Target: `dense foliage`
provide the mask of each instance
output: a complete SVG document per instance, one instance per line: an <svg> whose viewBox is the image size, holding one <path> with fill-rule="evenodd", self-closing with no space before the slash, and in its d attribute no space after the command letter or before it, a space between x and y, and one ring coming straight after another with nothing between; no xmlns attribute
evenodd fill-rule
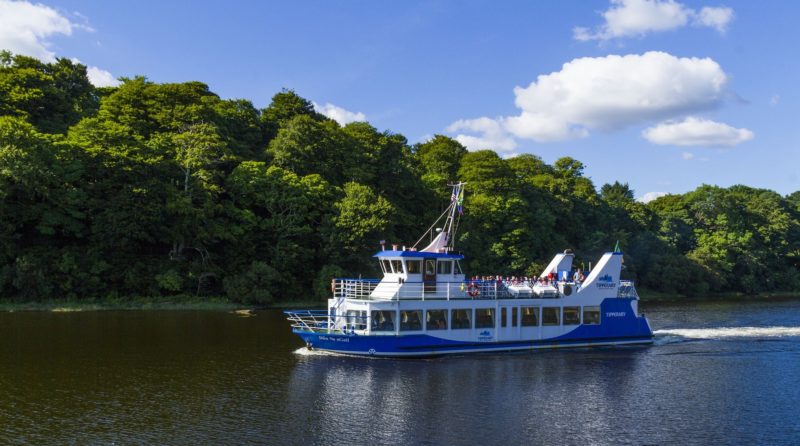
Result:
<svg viewBox="0 0 800 446"><path fill-rule="evenodd" d="M124 80L118 88L95 89L87 80L85 66L63 59L51 64L0 52L0 296L13 300L179 294L224 295L244 303L261 303L326 296L331 277L377 274L371 257L381 241L411 244L449 201L448 182L459 179L469 184L457 247L465 252L467 274L534 274L559 250L574 248L579 264L587 265L619 241L626 254L626 274L648 289L690 295L729 290L752 292L800 289L800 192L784 197L772 191L736 186L727 189L705 185L688 194L665 196L647 204L636 202L627 184L605 184L597 191L578 160L563 157L551 165L530 154L502 160L494 151L469 152L453 139L438 135L425 143L410 145L404 137L360 122L342 126L314 111L312 104L289 90L277 93L262 111L246 100L223 100L202 83L156 84L142 77Z"/></svg>

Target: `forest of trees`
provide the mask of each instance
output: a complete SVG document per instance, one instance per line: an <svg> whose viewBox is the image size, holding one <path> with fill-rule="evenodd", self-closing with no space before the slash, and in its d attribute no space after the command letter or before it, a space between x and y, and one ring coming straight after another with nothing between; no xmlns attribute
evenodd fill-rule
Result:
<svg viewBox="0 0 800 446"><path fill-rule="evenodd" d="M0 299L18 301L172 295L225 296L236 302L255 304L326 298L331 277L379 275L372 256L382 240L406 245L414 242L449 202L449 181L468 181L465 209L456 245L466 256L466 274L534 275L555 253L571 247L579 264L594 261L618 241L625 254L625 274L645 289L690 296L729 291L753 292L800 291L800 191L787 196L741 185L728 188L705 185L683 195L669 195L645 204L636 201L627 183L604 184L599 189L584 175L582 162L565 156L550 165L530 153L505 160L490 150L469 152L455 140L439 134L425 143L409 144L405 137L358 122L342 126L315 111L311 103L288 89L277 93L265 109L257 109L249 100L223 100L202 83L155 84L142 77L124 79L118 88L94 88L88 81L85 66L61 58L52 63L0 52Z"/></svg>

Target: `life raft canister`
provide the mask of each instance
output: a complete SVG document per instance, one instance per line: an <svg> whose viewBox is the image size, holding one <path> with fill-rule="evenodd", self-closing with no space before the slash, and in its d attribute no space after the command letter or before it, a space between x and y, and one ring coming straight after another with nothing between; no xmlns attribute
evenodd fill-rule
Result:
<svg viewBox="0 0 800 446"><path fill-rule="evenodd" d="M568 284L565 284L562 291L565 296L568 296L572 294L572 286Z"/></svg>

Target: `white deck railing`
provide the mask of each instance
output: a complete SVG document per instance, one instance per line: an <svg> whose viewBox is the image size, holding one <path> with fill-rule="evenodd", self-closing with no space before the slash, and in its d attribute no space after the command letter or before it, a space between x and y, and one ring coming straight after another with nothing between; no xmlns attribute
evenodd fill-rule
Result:
<svg viewBox="0 0 800 446"><path fill-rule="evenodd" d="M463 299L498 299L521 298L556 298L573 293L580 289L580 284L572 282L560 282L557 287L552 284L537 283L533 286L528 282L513 282L489 280L475 280L459 282L383 282L378 279L333 279L333 297L339 300L348 299L371 300L440 300ZM625 298L639 298L633 283L628 280L620 280L616 297ZM571 288L571 292L560 292L559 288L565 288L568 284Z"/></svg>

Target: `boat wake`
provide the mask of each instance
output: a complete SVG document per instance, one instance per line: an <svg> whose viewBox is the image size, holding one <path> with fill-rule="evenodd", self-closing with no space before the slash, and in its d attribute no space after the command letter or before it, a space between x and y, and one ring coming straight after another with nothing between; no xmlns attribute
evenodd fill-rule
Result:
<svg viewBox="0 0 800 446"><path fill-rule="evenodd" d="M333 355L333 353L317 350L311 350L306 347L302 347L292 352L295 354L301 356L328 356Z"/></svg>
<svg viewBox="0 0 800 446"><path fill-rule="evenodd" d="M653 331L656 337L655 344L662 345L692 339L714 339L737 338L775 338L800 336L800 327L770 326L772 327L723 327L691 329L665 329Z"/></svg>

